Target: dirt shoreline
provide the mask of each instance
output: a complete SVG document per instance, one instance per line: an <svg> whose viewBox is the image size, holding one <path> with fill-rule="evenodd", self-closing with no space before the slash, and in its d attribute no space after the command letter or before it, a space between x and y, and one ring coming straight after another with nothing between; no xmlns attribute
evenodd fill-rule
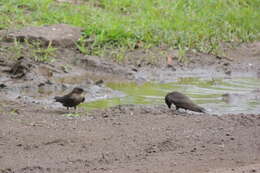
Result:
<svg viewBox="0 0 260 173"><path fill-rule="evenodd" d="M105 82L113 80L143 82L147 81L168 82L180 77L190 76L215 77L219 76L229 78L236 76L243 76L260 77L260 42L242 45L238 48L225 52L228 58L196 53L187 54L191 62L185 65L178 62L173 57L174 67L167 67L165 57L158 58L158 64L152 64L150 60L145 58L150 55L143 54L138 51L129 53L129 58L124 62L118 63L99 57L85 56L72 49L62 49L57 52L57 60L52 63L43 63L35 62L28 58L26 53L19 61L7 59L12 52L6 51L0 54L0 142L0 173L48 172L52 173L65 172L92 172L96 173L107 172L137 172L141 173L150 172L198 173L237 172L260 172L260 114L213 115L205 114L180 113L167 109L166 105L122 105L103 110L97 110L89 112L80 111L80 117L71 117L63 116L68 112L60 106L55 106L49 98L53 97L59 91L66 91L78 84L94 92L88 96L93 97L97 94L107 94L112 97L115 93L104 86L100 86L94 83L101 80ZM36 95L43 98L43 102L36 102L31 98ZM7 46L11 43L1 43L2 46ZM173 51L166 52L174 57ZM83 73L87 75L80 76Z"/></svg>
<svg viewBox="0 0 260 173"><path fill-rule="evenodd" d="M260 137L260 115L234 115L212 116L214 115L184 113L178 114L174 111L169 110L163 105L152 106L130 105L119 106L105 110L94 111L86 113L81 112L82 116L78 117L63 117L65 110L49 109L7 101L1 101L0 125L1 129L0 144L0 169L2 173L13 172L102 172L174 172L178 173L189 172L197 173L210 172L256 172L260 171Z"/></svg>

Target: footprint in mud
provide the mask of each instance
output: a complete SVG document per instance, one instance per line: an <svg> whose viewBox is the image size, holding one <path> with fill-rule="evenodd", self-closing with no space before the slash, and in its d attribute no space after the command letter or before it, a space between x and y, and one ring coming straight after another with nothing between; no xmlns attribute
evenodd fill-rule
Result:
<svg viewBox="0 0 260 173"><path fill-rule="evenodd" d="M18 171L17 172L21 173L19 172L24 173L31 173L29 172L33 173L37 173L50 172L50 169L48 168L46 169L40 166L33 166L31 167L30 166L22 168Z"/></svg>
<svg viewBox="0 0 260 173"><path fill-rule="evenodd" d="M163 152L174 151L181 147L179 144L174 143L170 140L167 139L167 140L154 144L150 144L150 146L145 149L145 152L150 154L153 153Z"/></svg>
<svg viewBox="0 0 260 173"><path fill-rule="evenodd" d="M20 144L15 145L18 147L23 147L23 149L28 151L39 148L39 146L35 144L31 145L25 144L27 145Z"/></svg>

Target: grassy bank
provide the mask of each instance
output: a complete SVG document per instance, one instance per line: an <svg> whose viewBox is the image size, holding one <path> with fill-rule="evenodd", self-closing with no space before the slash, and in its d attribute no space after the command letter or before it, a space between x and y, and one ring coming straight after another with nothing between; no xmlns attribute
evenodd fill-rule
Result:
<svg viewBox="0 0 260 173"><path fill-rule="evenodd" d="M0 29L15 28L31 25L39 25L59 23L66 23L84 28L85 36L81 43L85 42L85 38L92 38L93 41L90 47L85 50L87 54L89 49L93 49L97 50L107 48L118 48L131 49L135 47L137 42L141 42L143 47L151 47L166 44L173 48L186 49L195 49L199 51L210 53L216 53L219 49L219 45L224 42L245 42L260 39L260 0L84 0L76 0L80 3L59 3L53 0L0 0ZM84 51L83 44L81 44L82 51Z"/></svg>

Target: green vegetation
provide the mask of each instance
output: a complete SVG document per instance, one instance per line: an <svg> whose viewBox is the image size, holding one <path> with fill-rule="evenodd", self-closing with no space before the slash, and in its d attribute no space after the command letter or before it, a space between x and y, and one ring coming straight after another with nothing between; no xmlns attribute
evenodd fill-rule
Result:
<svg viewBox="0 0 260 173"><path fill-rule="evenodd" d="M5 50L3 47L2 52L11 52L10 57L11 59L16 60L25 55L28 55L25 57L29 57L31 58L35 61L40 62L50 62L54 61L54 59L53 57L55 56L56 48L52 47L51 43L46 47L42 46L41 42L36 41L32 42L25 40L24 43L20 43L20 42L16 40L15 39L13 43L14 44L7 46Z"/></svg>
<svg viewBox="0 0 260 173"><path fill-rule="evenodd" d="M80 4L62 3L52 0L0 0L0 28L4 29L11 28L17 28L32 25L39 25L59 23L66 23L84 28L84 35L78 46L83 53L90 54L99 54L100 50L116 48L122 52L133 49L138 42L143 48L147 48L164 44L173 48L177 48L181 50L181 56L185 55L185 50L192 49L203 52L217 54L222 43L239 42L246 42L260 39L260 0L81 0ZM119 55L118 59L122 59L124 55Z"/></svg>
<svg viewBox="0 0 260 173"><path fill-rule="evenodd" d="M32 56L35 61L42 62L52 62L54 59L53 58L55 54L56 48L53 48L50 42L47 47L42 47L40 42L36 42L32 43L27 42L27 45L32 49L28 49L32 51Z"/></svg>

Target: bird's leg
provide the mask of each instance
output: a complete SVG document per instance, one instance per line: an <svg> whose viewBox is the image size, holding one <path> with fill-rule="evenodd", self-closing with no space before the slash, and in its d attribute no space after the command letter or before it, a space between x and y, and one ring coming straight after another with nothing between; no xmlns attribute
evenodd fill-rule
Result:
<svg viewBox="0 0 260 173"><path fill-rule="evenodd" d="M78 106L74 106L74 113L77 113L77 109L76 111L77 107Z"/></svg>
<svg viewBox="0 0 260 173"><path fill-rule="evenodd" d="M71 113L70 108L71 107L67 107L68 113L70 114Z"/></svg>

